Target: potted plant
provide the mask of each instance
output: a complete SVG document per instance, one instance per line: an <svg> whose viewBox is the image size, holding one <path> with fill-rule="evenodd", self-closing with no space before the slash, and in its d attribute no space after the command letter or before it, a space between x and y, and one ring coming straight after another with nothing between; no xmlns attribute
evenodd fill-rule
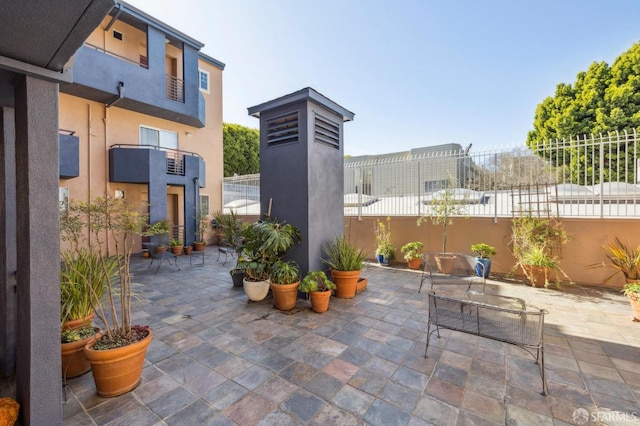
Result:
<svg viewBox="0 0 640 426"><path fill-rule="evenodd" d="M82 213L75 205L68 208L61 216L60 221L61 239L69 244L61 254L60 286L61 312L61 335L62 373L65 378L76 377L89 371L91 367L83 352L84 346L91 341L100 330L92 326L92 321L95 315L95 308L104 294L107 284L116 278L116 270L117 263L114 257L102 257L99 253L83 246L88 242L80 221Z"/></svg>
<svg viewBox="0 0 640 426"><path fill-rule="evenodd" d="M629 299L632 308L633 314L633 321L640 321L640 283L636 281L637 282L629 282L624 285L622 291Z"/></svg>
<svg viewBox="0 0 640 426"><path fill-rule="evenodd" d="M204 212L200 212L196 217L197 226L197 230L195 234L196 239L193 244L193 251L203 251L206 244L205 236L210 226L210 221L208 215Z"/></svg>
<svg viewBox="0 0 640 426"><path fill-rule="evenodd" d="M72 329L61 331L61 356L62 378L71 378L79 376L88 372L92 368L84 353L84 347L93 342L101 337L101 331L100 327L86 326L79 329Z"/></svg>
<svg viewBox="0 0 640 426"><path fill-rule="evenodd" d="M167 219L162 219L157 221L152 224L153 229L155 229L157 233L157 240L155 243L147 244L152 251L153 249L153 253L158 254L164 253L167 249L168 238L171 226Z"/></svg>
<svg viewBox="0 0 640 426"><path fill-rule="evenodd" d="M616 236L615 239L602 249L606 252L609 263L605 264L604 262L600 264L590 265L590 267L606 267L614 269L613 273L605 279L605 283L618 273L622 273L626 282L621 291L628 297L634 314L633 321L640 321L640 247L633 248L625 244Z"/></svg>
<svg viewBox="0 0 640 426"><path fill-rule="evenodd" d="M558 259L556 254L569 238L560 221L554 219L535 216L530 212L526 214L512 219L511 240L509 245L516 260L514 270L520 268L529 282L534 286L542 284L548 286L548 276L552 270L555 274L557 283L559 282L558 272L565 274L559 266Z"/></svg>
<svg viewBox="0 0 640 426"><path fill-rule="evenodd" d="M225 214L220 217L220 225L222 230L222 234L226 245L230 247L236 253L236 265L230 271L234 287L242 287L244 274L241 269L236 266L241 256L244 243L243 230L245 225L239 218L235 211L231 210L228 214Z"/></svg>
<svg viewBox="0 0 640 426"><path fill-rule="evenodd" d="M107 197L95 197L87 202L72 202L79 228L87 235L90 250L99 255L100 262L99 267L105 271L108 250L113 249L116 262L116 279L106 281L106 295L96 307L96 314L105 326L104 334L99 341L91 342L84 347L84 353L91 364L97 392L100 396L109 397L120 395L133 389L139 383L147 349L152 339L152 333L149 327L131 324L131 302L133 297L130 264L131 256L138 241L138 237L156 235L164 231L161 226L148 226L148 216L139 212L139 205L129 204L124 199Z"/></svg>
<svg viewBox="0 0 640 426"><path fill-rule="evenodd" d="M322 261L331 268L331 274L336 287L335 296L341 298L354 298L356 293L358 280L366 258L366 254L360 249L353 245L343 236L337 236L322 247L326 257Z"/></svg>
<svg viewBox="0 0 640 426"><path fill-rule="evenodd" d="M331 290L336 289L336 285L332 281L331 282L323 271L310 271L303 279L300 285L300 291L310 294L309 295L312 310L317 313L321 313L328 310L329 303L331 294Z"/></svg>
<svg viewBox="0 0 640 426"><path fill-rule="evenodd" d="M283 261L281 260L274 263L271 269L270 281L271 281L270 287L272 292L276 309L284 311L288 311L294 308L296 303L298 289L300 282L299 278L300 274L299 268L296 262L292 261Z"/></svg>
<svg viewBox="0 0 640 426"><path fill-rule="evenodd" d="M422 253L423 243L418 241L414 241L406 244L400 249L404 254L404 258L407 262L409 269L419 269L422 261Z"/></svg>
<svg viewBox="0 0 640 426"><path fill-rule="evenodd" d="M447 248L448 226L453 224L452 217L466 214L466 192L461 199L456 195L455 184L451 176L446 182L443 189L437 191L432 195L431 202L431 208L429 217L434 225L442 225L442 253L434 256L440 272L446 274L451 274L454 268L456 257L447 253ZM427 218L420 216L417 221L418 226Z"/></svg>
<svg viewBox="0 0 640 426"><path fill-rule="evenodd" d="M182 255L184 249L183 242L183 241L177 238L174 238L169 241L169 246L171 246L172 253L178 256Z"/></svg>
<svg viewBox="0 0 640 426"><path fill-rule="evenodd" d="M491 259L488 257L496 254L495 247L489 245L484 243L479 243L471 245L471 251L477 254L476 261L475 270L478 277L488 278L490 273L491 267Z"/></svg>
<svg viewBox="0 0 640 426"><path fill-rule="evenodd" d="M269 281L273 265L291 248L301 240L301 235L298 228L265 215L265 220L254 222L243 229L244 245L236 267L244 272L243 287L250 301L259 301L265 298L270 287Z"/></svg>
<svg viewBox="0 0 640 426"><path fill-rule="evenodd" d="M391 242L391 223L390 225L391 218L387 216L386 223L378 219L374 229L377 246L376 251L376 256L377 260L380 265L388 265L395 258L395 250Z"/></svg>

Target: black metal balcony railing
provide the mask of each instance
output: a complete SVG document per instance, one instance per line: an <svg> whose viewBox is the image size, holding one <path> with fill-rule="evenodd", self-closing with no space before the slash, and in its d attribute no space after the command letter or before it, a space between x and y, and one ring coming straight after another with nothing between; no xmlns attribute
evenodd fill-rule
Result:
<svg viewBox="0 0 640 426"><path fill-rule="evenodd" d="M166 173L172 175L185 175L185 156L192 156L203 159L199 154L187 151L166 148L153 145L118 144L111 146L113 148L150 149L164 151L166 152Z"/></svg>
<svg viewBox="0 0 640 426"><path fill-rule="evenodd" d="M136 60L122 56L118 54L107 50L97 46L85 42L84 45L88 47L117 58L126 61L144 68L148 69L148 63L145 56L141 56ZM144 58L144 62L139 61Z"/></svg>
<svg viewBox="0 0 640 426"><path fill-rule="evenodd" d="M176 101L180 102L184 102L184 80L178 78L174 76L166 74L166 82L167 98Z"/></svg>

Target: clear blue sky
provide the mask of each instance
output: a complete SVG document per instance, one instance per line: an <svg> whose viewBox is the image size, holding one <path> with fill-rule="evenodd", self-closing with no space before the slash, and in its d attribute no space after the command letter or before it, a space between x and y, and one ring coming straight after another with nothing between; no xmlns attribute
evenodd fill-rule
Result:
<svg viewBox="0 0 640 426"><path fill-rule="evenodd" d="M204 43L202 51L226 64L223 76L223 120L227 122L258 128L258 120L247 115L247 108L310 86L355 114L354 122L345 123L345 154L357 155L386 153L445 143L473 144L474 149L522 144L532 126L536 105L554 93L559 82L574 83L577 72L584 71L594 61L613 63L614 59L640 40L640 0L487 0L483 1L401 0L129 0L130 4Z"/></svg>

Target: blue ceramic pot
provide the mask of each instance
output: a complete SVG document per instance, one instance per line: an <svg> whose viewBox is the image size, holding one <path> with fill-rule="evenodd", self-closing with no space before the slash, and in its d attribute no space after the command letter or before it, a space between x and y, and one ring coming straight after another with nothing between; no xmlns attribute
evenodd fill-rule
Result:
<svg viewBox="0 0 640 426"><path fill-rule="evenodd" d="M475 267L476 275L479 277L488 278L490 273L491 265L491 259L487 258L484 258L476 257L476 262ZM483 277L483 273L484 271L484 275Z"/></svg>

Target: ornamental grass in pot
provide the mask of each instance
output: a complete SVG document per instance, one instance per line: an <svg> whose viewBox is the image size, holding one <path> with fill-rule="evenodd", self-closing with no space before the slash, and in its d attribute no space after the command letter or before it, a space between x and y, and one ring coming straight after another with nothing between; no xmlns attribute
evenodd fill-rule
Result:
<svg viewBox="0 0 640 426"><path fill-rule="evenodd" d="M115 267L116 279L106 281L105 295L95 307L96 314L105 326L104 334L102 338L84 346L84 353L91 364L95 384L98 395L105 397L118 396L135 388L140 380L146 352L152 338L152 333L148 326L131 325L131 316L133 293L130 265L131 256L139 241L139 237L155 235L162 232L157 225L148 226L148 215L139 211L147 207L129 203L122 199L106 196L92 198L88 202L73 200L65 215L70 215L67 219L76 224L80 233L87 236L86 244L92 252L97 253L100 259L99 268L107 269L108 259L115 259Z"/></svg>
<svg viewBox="0 0 640 426"><path fill-rule="evenodd" d="M335 296L339 298L353 298L356 294L358 280L366 258L364 251L351 244L343 235L336 237L323 246L324 255L323 262L329 266L331 270L332 279L336 286Z"/></svg>

